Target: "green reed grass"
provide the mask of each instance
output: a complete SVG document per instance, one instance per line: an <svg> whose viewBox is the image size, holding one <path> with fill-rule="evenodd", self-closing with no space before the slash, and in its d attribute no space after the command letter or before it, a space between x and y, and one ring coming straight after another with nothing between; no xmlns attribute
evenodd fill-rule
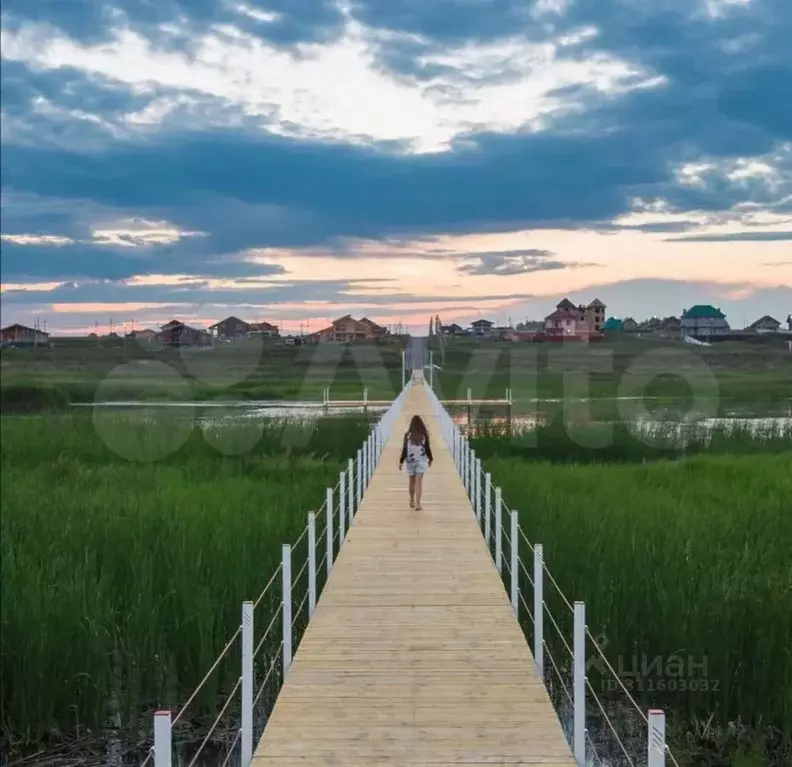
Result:
<svg viewBox="0 0 792 767"><path fill-rule="evenodd" d="M2 729L10 742L18 743L103 728L111 711L134 729L142 713L156 706L179 708L239 625L241 601L256 598L280 562L281 545L296 540L306 525L308 511L322 506L326 487L335 485L339 472L367 433L363 419L325 419L315 424L211 425L212 443L196 428L179 451L153 462L127 461L100 439L90 416L4 418L2 434L2 597ZM116 415L114 445L134 452L147 439L166 438L169 429L180 433L185 426L166 416L154 422L135 416ZM231 687L238 673L238 650L210 683L190 716L217 712L217 695ZM278 599L264 602L256 616L261 630Z"/></svg>
<svg viewBox="0 0 792 767"><path fill-rule="evenodd" d="M494 458L486 462L509 507L517 509L528 540L544 543L547 566L569 599L586 601L588 627L595 636L604 636L605 651L612 664L632 668L632 657L679 656L707 666L684 667L685 690L658 691L656 678L643 679L645 691L634 693L644 707L655 704L668 710L672 725L712 721L715 726L740 721L769 738L771 733L789 746L792 741L792 592L792 451L775 455L699 456L683 461L661 461L640 465L567 465ZM559 623L571 631L571 618L550 584L545 588ZM545 632L561 661L565 655L549 626Z"/></svg>

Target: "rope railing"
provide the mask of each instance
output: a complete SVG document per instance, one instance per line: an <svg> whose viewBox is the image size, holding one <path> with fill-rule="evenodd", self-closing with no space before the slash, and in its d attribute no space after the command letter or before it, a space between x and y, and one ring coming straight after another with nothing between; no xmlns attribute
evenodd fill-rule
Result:
<svg viewBox="0 0 792 767"><path fill-rule="evenodd" d="M571 744L578 767L586 767L588 752L601 764L606 763L600 756L586 726L587 699L595 705L630 765L645 764L649 767L664 767L666 756L677 767L678 763L665 742L665 716L663 711L655 709L645 712L629 692L586 625L584 602L569 600L545 562L543 545L529 541L519 520L519 513L503 503L501 488L493 485L491 475L484 470L464 430L454 422L430 388L429 396L435 416L448 446L487 545L500 573L506 570L513 611L518 620L526 614L532 625L534 658L538 672L546 684L555 685L555 678L563 691L562 700L570 704L572 712ZM586 650L587 638L609 674L647 728L644 758L631 757L603 703L586 676ZM552 612L543 590L546 580L550 583L552 595L558 598L562 611L572 616L572 644ZM533 594L533 606L529 605L520 586L520 570ZM544 634L545 615L553 628L558 643L546 641ZM532 573L523 561L522 552L530 552L533 559ZM557 662L554 646L565 651L566 664ZM571 688L564 680L565 670L572 675ZM545 678L545 657L549 662L550 677Z"/></svg>
<svg viewBox="0 0 792 767"><path fill-rule="evenodd" d="M238 747L240 764L249 767L253 752L253 711L271 682L283 682L290 668L294 652L299 645L303 629L308 625L315 609L321 586L326 584L334 563L361 504L363 495L370 483L412 382L408 382L380 419L370 426L367 438L339 476L334 486L327 488L324 501L315 512L309 512L307 522L294 542L282 546L281 561L256 599L242 603L242 622L174 718L168 710L155 712L153 743L140 767L169 767L172 763L172 732L235 644L241 639L241 674L227 696L217 716L188 763L188 767L195 765L225 716L231 716L235 700L240 713L234 738L222 764L228 764ZM254 643L254 612L266 598L268 602L279 580L280 593L266 629L259 640ZM266 646L273 647L278 622L281 636L269 660L264 679L255 694L255 660ZM306 554L300 555L299 570L293 571L294 553L298 548ZM305 583L305 590L301 597L296 594L295 586ZM282 674L275 674L280 665Z"/></svg>
<svg viewBox="0 0 792 767"><path fill-rule="evenodd" d="M222 763L221 767L227 767L233 754L237 744L238 744L241 737L241 730L242 729L238 730L234 739L229 749L223 762Z"/></svg>

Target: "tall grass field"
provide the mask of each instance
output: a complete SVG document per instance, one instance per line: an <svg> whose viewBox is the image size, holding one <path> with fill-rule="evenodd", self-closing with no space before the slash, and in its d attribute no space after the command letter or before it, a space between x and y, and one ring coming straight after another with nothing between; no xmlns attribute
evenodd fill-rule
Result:
<svg viewBox="0 0 792 767"><path fill-rule="evenodd" d="M115 415L113 450L100 438L90 416L25 417L4 419L2 434L2 676L2 728L7 750L92 732L99 738L111 712L134 730L143 714L159 707L179 708L239 625L241 601L256 598L280 562L282 544L296 541L306 525L308 511L320 509L326 493L368 432L363 419L325 420L309 424L214 425L204 433L197 427L178 451L147 463L141 445L156 453L156 439L184 429L170 417L155 423ZM219 698L236 680L239 665L233 662L208 685L191 714L216 714ZM118 454L119 450L141 457L136 462Z"/></svg>
<svg viewBox="0 0 792 767"><path fill-rule="evenodd" d="M223 419L202 423L156 410L152 413L111 413L4 417L0 458L3 477L0 593L3 751L16 755L85 736L99 744L115 721L126 727L125 743L145 743L154 708L179 709L239 625L241 601L258 597L280 562L281 545L299 539L309 510L317 510L368 432L364 417L329 418L307 423ZM589 627L616 669L632 669L632 659L681 657L693 663L682 671L685 686L653 683L632 691L641 705L667 708L672 745L685 764L728 765L746 745L761 755L752 764L784 764L792 744L792 449L789 431L719 432L681 444L670 431L649 448L618 426L607 449L601 447L603 425L565 430L555 423L533 433L511 434L486 426L474 436L475 447L531 541L543 543L549 570L570 600L585 600ZM211 722L239 674L238 653L209 681L188 717ZM548 585L548 606L571 642L571 618ZM544 632L551 649L563 659L563 649L548 626ZM278 600L277 593L255 618L259 628ZM595 688L607 703L614 691Z"/></svg>
<svg viewBox="0 0 792 767"><path fill-rule="evenodd" d="M666 708L674 745L690 757L689 764L738 764L730 760L751 741L761 755L755 764L784 764L792 749L792 452L761 455L701 455L678 461L661 460L645 464L567 464L494 457L485 462L509 507L517 510L528 540L543 543L547 567L569 600L585 600L588 627L604 646L606 654L644 709L652 705ZM547 586L548 603L571 644L571 616L552 586ZM559 660L565 655L552 627L544 631ZM605 687L597 687L595 668L589 678L602 698L620 697ZM664 661L651 672L640 671L659 657Z"/></svg>

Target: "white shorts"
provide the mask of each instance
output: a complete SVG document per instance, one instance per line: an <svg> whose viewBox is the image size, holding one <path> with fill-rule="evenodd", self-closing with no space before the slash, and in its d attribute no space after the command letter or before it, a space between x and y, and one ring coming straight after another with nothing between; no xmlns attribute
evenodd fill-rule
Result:
<svg viewBox="0 0 792 767"><path fill-rule="evenodd" d="M406 470L408 476L422 475L427 472L428 466L428 461L422 460L423 461L408 462L405 464Z"/></svg>

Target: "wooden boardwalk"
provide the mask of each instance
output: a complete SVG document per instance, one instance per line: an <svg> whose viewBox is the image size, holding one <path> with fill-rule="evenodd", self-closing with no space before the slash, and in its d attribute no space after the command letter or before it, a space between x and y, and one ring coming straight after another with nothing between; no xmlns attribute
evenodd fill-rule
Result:
<svg viewBox="0 0 792 767"><path fill-rule="evenodd" d="M488 552L452 458L434 418L424 385L417 385L411 391L317 607L302 640L252 762L255 767L417 767L463 765L533 765L573 767L574 760L494 564ZM401 442L408 420L416 412L424 418L433 438L434 463L426 478L422 512L408 508L405 474L397 471Z"/></svg>

